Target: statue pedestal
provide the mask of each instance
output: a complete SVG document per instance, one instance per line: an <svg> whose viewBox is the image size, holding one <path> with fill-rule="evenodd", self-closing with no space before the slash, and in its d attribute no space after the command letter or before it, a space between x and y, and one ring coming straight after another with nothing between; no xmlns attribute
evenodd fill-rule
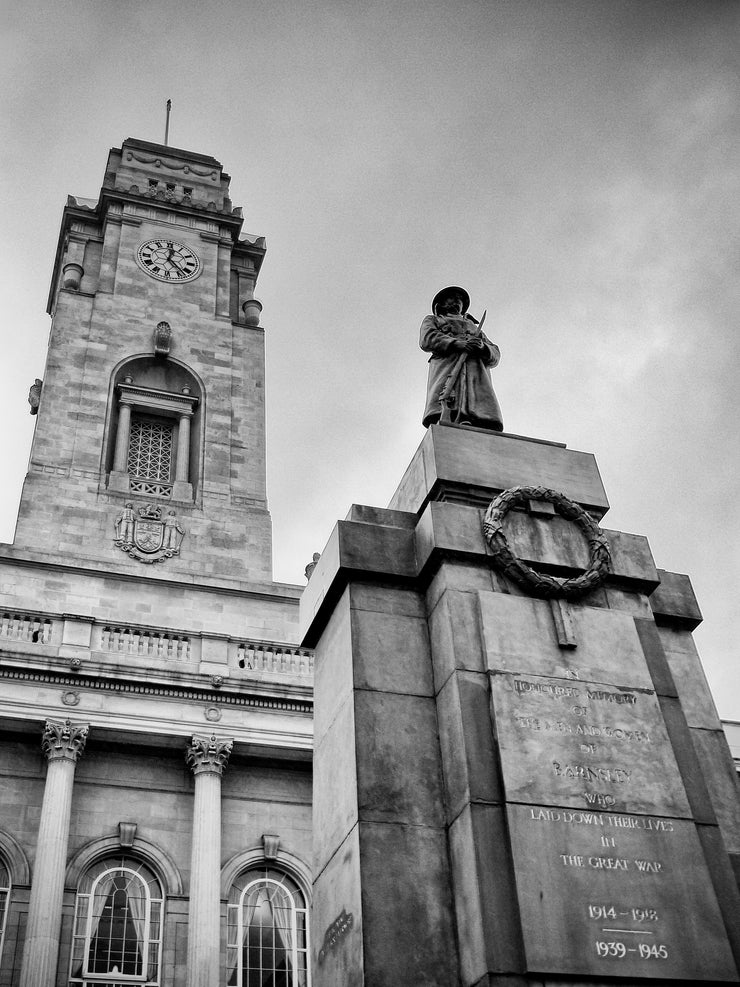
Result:
<svg viewBox="0 0 740 987"><path fill-rule="evenodd" d="M481 524L484 508L494 495L517 484L554 488L599 518L608 506L593 457L552 444L458 427L434 426L427 433L388 510L355 506L335 528L300 603L306 645L315 646L314 976L317 987L385 987L389 984L479 987L510 977L541 983L543 978L586 977L592 985L612 978L735 981L740 940L734 918L740 903L726 847L740 851L738 804L729 752L689 634L701 619L687 577L656 571L645 537L605 530L613 558L605 584L574 601L538 599L494 569ZM575 524L532 501L526 511L511 512L505 521L508 544L526 565L550 575L572 577L588 567L589 547Z"/></svg>

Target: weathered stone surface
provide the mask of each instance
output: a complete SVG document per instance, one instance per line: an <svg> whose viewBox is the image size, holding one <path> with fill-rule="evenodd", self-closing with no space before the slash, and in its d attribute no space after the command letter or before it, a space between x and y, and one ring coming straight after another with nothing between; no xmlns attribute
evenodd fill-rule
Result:
<svg viewBox="0 0 740 987"><path fill-rule="evenodd" d="M433 695L432 669L429 660L429 645L426 619L399 614L353 609L352 614L352 631L354 663L354 682L356 688L426 696Z"/></svg>
<svg viewBox="0 0 740 987"><path fill-rule="evenodd" d="M689 816L689 807L655 694L622 686L607 687L602 684L511 673L494 673L491 678L492 711L501 759L507 802L543 802L550 805L615 809L620 812L655 813L676 816Z"/></svg>
<svg viewBox="0 0 740 987"><path fill-rule="evenodd" d="M659 625L657 629L682 708L689 726L704 729L714 730L720 728L720 720L691 632L684 626L671 626Z"/></svg>
<svg viewBox="0 0 740 987"><path fill-rule="evenodd" d="M528 971L600 977L618 976L733 981L738 975L726 938L717 899L704 865L704 857L693 822L658 817L548 808L544 806L509 805L508 812Z"/></svg>
<svg viewBox="0 0 740 987"><path fill-rule="evenodd" d="M497 593L479 593L482 635L489 669L494 670L561 676L567 679L596 681L610 685L652 689L653 683L646 667L642 650L632 617L625 613L580 606L569 606L576 648L563 648L559 646L550 604L546 601Z"/></svg>
<svg viewBox="0 0 740 987"><path fill-rule="evenodd" d="M683 574L668 572L662 569L658 571L660 583L650 597L650 604L655 616L662 621L683 626L690 630L695 628L703 620L689 577Z"/></svg>
<svg viewBox="0 0 740 987"><path fill-rule="evenodd" d="M498 581L493 570L474 563L460 561L453 559L445 559L445 564L441 565L434 575L426 590L426 597L428 612L433 612L439 600L446 591L457 591L474 593L478 591L495 591L498 587Z"/></svg>
<svg viewBox="0 0 740 987"><path fill-rule="evenodd" d="M608 509L608 503L593 455L568 450L562 445L511 435L486 433L478 430L432 425L427 432L389 505L391 509L419 513L428 499L451 499L450 493L463 503L481 503L486 497L490 500L494 494L514 486L537 484L557 490L601 517Z"/></svg>
<svg viewBox="0 0 740 987"><path fill-rule="evenodd" d="M318 638L322 618L331 612L331 607L351 575L366 571L398 580L411 580L417 572L412 530L406 527L379 526L363 522L346 521L337 523L312 573L301 600L301 619L304 641L312 643L305 646L312 647Z"/></svg>
<svg viewBox="0 0 740 987"><path fill-rule="evenodd" d="M486 569L479 564L491 555L482 533L482 510L465 505L437 502L428 504L413 530L408 524L409 515L391 511L381 512L381 519L394 524L347 521L338 523L312 574L301 602L301 622L306 646L312 646L320 632L322 607L327 612L349 578L361 572L410 586L416 578L434 580L443 564L453 561L460 566L468 565L471 578L482 588L498 589L503 579L486 562ZM570 575L588 567L589 559L585 538L575 526L560 517L547 519L515 512L509 516L511 545L522 561L529 565L540 565L560 575ZM625 591L650 593L659 580L646 539L617 532L606 532L612 548L612 564L608 581ZM524 595L518 587L512 595ZM367 509L357 508L361 515Z"/></svg>
<svg viewBox="0 0 740 987"><path fill-rule="evenodd" d="M635 626L642 648L646 664L656 692L660 696L675 698L677 693L672 674L654 621L640 618L635 618Z"/></svg>
<svg viewBox="0 0 740 987"><path fill-rule="evenodd" d="M662 716L681 775L693 817L696 822L716 826L717 820L706 783L691 735L691 731L687 724L682 712L680 702L677 698L660 696L659 700Z"/></svg>
<svg viewBox="0 0 740 987"><path fill-rule="evenodd" d="M450 850L460 949L462 980L464 984L476 983L483 973L508 973L524 971L524 959L516 889L504 808L478 803L467 806L450 826Z"/></svg>
<svg viewBox="0 0 740 987"><path fill-rule="evenodd" d="M365 977L365 987L382 987L393 984L423 984L427 987L448 987L457 982L457 952L454 934L454 919L445 831L428 827L363 822L360 826Z"/></svg>
<svg viewBox="0 0 740 987"><path fill-rule="evenodd" d="M350 606L350 589L346 589L334 610L315 653L314 689L326 697L320 709L316 709L314 717L314 734L316 745L325 737L340 707L346 703L351 696L353 684L353 674L352 665L348 658L351 653L352 641L352 630Z"/></svg>
<svg viewBox="0 0 740 987"><path fill-rule="evenodd" d="M452 822L464 808L472 802L498 803L503 801L503 788L494 741L490 711L489 683L487 677L481 673L459 672L449 677L437 697L437 710L445 790L445 801L448 823Z"/></svg>
<svg viewBox="0 0 740 987"><path fill-rule="evenodd" d="M345 608L349 586L351 634L338 649L353 668L362 926L361 961L368 984L507 985L528 973L530 982L626 980L733 980L737 974L726 935L733 900L726 887L730 859L720 844L712 801L716 801L727 829L733 800L727 759L709 787L701 763L717 754L706 730L693 741L674 681L674 666L686 693L698 682L694 656L674 624L657 627L647 600L659 580L646 538L608 531L614 563L604 586L575 603L539 600L494 571L481 529L482 504L492 491L471 471L494 469L484 454L474 463L466 450L514 438L452 428L436 439L432 427L388 512L353 507L346 532L341 523L308 586L304 624L312 640L332 631L331 607ZM533 512L511 514L507 536L522 559L561 576L588 566L587 543L573 525L534 506ZM452 890L460 962L446 981L432 974L414 950L416 942L437 942L444 909L433 914L425 897L436 889L438 896ZM464 482L435 476L439 442L457 467L471 470ZM570 478L585 488L594 477L584 459ZM541 457L543 471L560 468L562 447ZM452 876L436 863L431 847L446 847ZM332 910L341 916L345 904L335 898ZM518 482L544 483L541 473ZM409 942L416 968L408 966ZM376 830L375 845L364 837Z"/></svg>
<svg viewBox="0 0 740 987"><path fill-rule="evenodd" d="M704 853L704 858L716 892L723 919L726 934L734 954L736 966L740 970L740 928L736 918L740 912L740 885L737 880L733 880L733 872L727 865L728 855L718 826L700 824L695 828Z"/></svg>
<svg viewBox="0 0 740 987"><path fill-rule="evenodd" d="M314 868L317 873L326 865L358 820L358 791L355 737L355 715L353 699L350 694L337 711L330 728L322 737L317 739L314 755L314 775L323 798L315 800L313 811L313 825L316 836L314 847Z"/></svg>
<svg viewBox="0 0 740 987"><path fill-rule="evenodd" d="M723 730L691 729L691 735L700 766L726 847L729 852L740 853L740 815L737 809L740 793L737 772Z"/></svg>
<svg viewBox="0 0 740 987"><path fill-rule="evenodd" d="M447 591L432 612L429 621L435 689L439 692L451 673L457 668L481 672L485 670L485 663L478 626L478 606L476 594L457 591Z"/></svg>
<svg viewBox="0 0 740 987"><path fill-rule="evenodd" d="M435 707L432 699L357 689L355 696L356 759L359 817L363 821L388 822L442 827L444 823L442 789Z"/></svg>
<svg viewBox="0 0 740 987"><path fill-rule="evenodd" d="M359 827L355 825L348 834L346 839L323 866L316 865L312 913L312 966L314 982L325 987L365 987L364 975L362 885L360 868Z"/></svg>

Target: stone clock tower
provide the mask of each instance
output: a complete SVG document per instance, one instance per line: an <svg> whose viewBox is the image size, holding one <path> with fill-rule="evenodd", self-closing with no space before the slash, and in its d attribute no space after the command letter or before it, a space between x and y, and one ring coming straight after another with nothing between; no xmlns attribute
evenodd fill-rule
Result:
<svg viewBox="0 0 740 987"><path fill-rule="evenodd" d="M254 289L265 252L264 238L242 235L242 215L229 198L229 177L213 157L131 139L111 151L98 199L67 198L47 306L52 321L46 369L29 394L37 425L13 545L0 545L0 981L1 987L212 987L219 983L246 987L251 967L275 975L291 987L308 987L313 655L296 644L300 587L272 582L270 521L265 490L264 335Z"/></svg>
<svg viewBox="0 0 740 987"><path fill-rule="evenodd" d="M40 552L87 558L137 573L142 563L166 561L166 573L204 571L262 580L271 578L271 534L265 487L264 387L264 334L259 325L260 304L252 295L266 248L263 237L241 236L242 215L229 198L229 177L215 158L130 139L109 154L103 187L97 201L70 197L65 208L48 307L53 323L38 422L18 522L16 544ZM138 508L153 499L152 516L142 517Z"/></svg>

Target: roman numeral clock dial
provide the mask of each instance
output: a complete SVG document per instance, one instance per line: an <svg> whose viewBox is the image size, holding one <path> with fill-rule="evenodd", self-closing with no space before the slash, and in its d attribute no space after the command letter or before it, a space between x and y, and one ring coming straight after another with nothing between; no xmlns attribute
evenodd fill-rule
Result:
<svg viewBox="0 0 740 987"><path fill-rule="evenodd" d="M181 283L194 280L201 272L202 266L199 257L193 250L179 242L164 238L157 238L142 243L136 251L136 261L140 268L152 277L160 281Z"/></svg>

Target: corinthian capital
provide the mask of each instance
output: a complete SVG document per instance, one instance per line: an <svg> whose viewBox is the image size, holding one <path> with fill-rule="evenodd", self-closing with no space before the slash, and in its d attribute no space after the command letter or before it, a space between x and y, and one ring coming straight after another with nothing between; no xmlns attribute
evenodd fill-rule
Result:
<svg viewBox="0 0 740 987"><path fill-rule="evenodd" d="M221 775L226 765L233 746L233 740L227 739L217 739L215 735L204 737L194 735L186 753L186 761L195 775L204 772L215 772Z"/></svg>
<svg viewBox="0 0 740 987"><path fill-rule="evenodd" d="M46 720L42 740L42 750L48 760L66 759L76 762L84 750L90 726L86 724L74 724L68 719L63 721Z"/></svg>

